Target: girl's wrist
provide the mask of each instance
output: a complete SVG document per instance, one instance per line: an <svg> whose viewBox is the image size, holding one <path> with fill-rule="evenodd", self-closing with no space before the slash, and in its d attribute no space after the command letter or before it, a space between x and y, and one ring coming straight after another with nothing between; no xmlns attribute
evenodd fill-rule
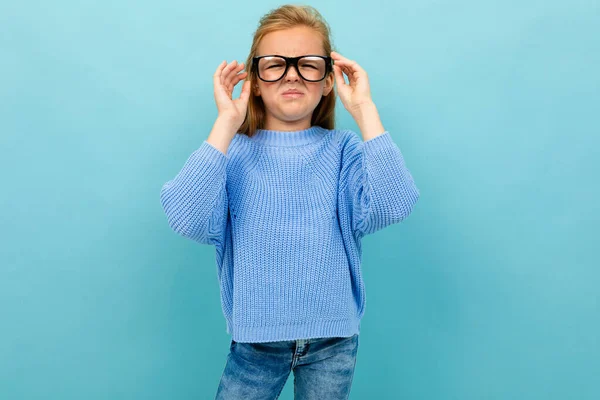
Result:
<svg viewBox="0 0 600 400"><path fill-rule="evenodd" d="M363 141L369 140L385 132L385 130L382 124L377 108L373 102L369 102L357 108L352 115L356 122L360 130L363 137Z"/></svg>
<svg viewBox="0 0 600 400"><path fill-rule="evenodd" d="M221 114L216 118L215 124L220 128L226 131L230 131L232 136L236 133L239 128L241 124L236 121L236 117L225 114Z"/></svg>
<svg viewBox="0 0 600 400"><path fill-rule="evenodd" d="M226 155L229 146L239 127L232 119L223 116L219 116L216 120L210 133L207 140L210 144L217 148Z"/></svg>

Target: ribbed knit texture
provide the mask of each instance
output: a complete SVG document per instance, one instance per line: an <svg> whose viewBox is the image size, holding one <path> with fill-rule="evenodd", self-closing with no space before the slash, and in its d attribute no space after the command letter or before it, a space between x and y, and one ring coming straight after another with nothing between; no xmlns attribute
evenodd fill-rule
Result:
<svg viewBox="0 0 600 400"><path fill-rule="evenodd" d="M205 141L189 157L178 174L161 188L160 199L170 227L179 234L200 243L214 245L222 308L226 322L226 330L237 342L264 342L325 337L347 337L360 332L360 322L365 310L365 292L361 270L361 238L406 218L419 198L419 192L398 148L388 131L364 142L355 132L347 130L330 130L315 126L299 131L258 130L253 137L237 133L225 154Z"/></svg>

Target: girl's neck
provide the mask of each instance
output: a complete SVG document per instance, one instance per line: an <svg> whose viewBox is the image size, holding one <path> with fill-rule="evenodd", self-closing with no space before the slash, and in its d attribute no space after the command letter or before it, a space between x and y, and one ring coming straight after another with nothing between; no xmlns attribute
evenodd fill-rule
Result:
<svg viewBox="0 0 600 400"><path fill-rule="evenodd" d="M279 131L298 131L307 129L311 127L311 116L295 121L282 121L275 118L271 116L267 115L265 122L264 130Z"/></svg>

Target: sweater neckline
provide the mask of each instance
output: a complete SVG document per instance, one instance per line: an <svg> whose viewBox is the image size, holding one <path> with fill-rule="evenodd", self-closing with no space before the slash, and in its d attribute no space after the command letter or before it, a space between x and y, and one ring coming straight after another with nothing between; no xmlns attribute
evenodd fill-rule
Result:
<svg viewBox="0 0 600 400"><path fill-rule="evenodd" d="M284 131L261 129L257 129L251 139L258 143L273 146L286 147L303 145L315 142L320 139L325 131L325 129L315 125L302 130L288 131Z"/></svg>

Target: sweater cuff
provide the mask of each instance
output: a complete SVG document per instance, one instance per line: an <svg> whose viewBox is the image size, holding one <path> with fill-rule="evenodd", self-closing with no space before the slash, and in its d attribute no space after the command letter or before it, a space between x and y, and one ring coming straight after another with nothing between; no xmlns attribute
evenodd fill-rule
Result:
<svg viewBox="0 0 600 400"><path fill-rule="evenodd" d="M212 169L218 171L218 173L225 173L226 167L229 157L213 146L205 140L192 154L188 162L194 168L200 165L208 163L208 164L212 165Z"/></svg>
<svg viewBox="0 0 600 400"><path fill-rule="evenodd" d="M389 132L385 130L385 132L373 138L367 140L363 142L364 149L368 151L373 151L377 150L381 148L385 148L395 146L395 144Z"/></svg>
<svg viewBox="0 0 600 400"><path fill-rule="evenodd" d="M220 158L229 159L229 155L225 154L218 149L212 145L206 140L204 140L200 147L196 150L201 152L203 156L213 159L218 159Z"/></svg>

